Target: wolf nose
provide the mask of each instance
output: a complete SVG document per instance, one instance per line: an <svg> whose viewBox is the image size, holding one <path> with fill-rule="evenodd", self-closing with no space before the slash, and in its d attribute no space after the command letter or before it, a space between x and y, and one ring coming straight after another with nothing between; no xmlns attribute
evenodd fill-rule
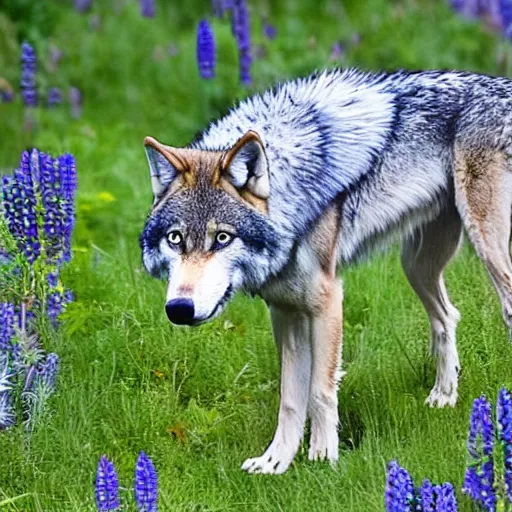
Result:
<svg viewBox="0 0 512 512"><path fill-rule="evenodd" d="M168 301L165 307L168 318L172 323L180 325L192 325L194 318L194 304L192 300L188 298L178 298Z"/></svg>

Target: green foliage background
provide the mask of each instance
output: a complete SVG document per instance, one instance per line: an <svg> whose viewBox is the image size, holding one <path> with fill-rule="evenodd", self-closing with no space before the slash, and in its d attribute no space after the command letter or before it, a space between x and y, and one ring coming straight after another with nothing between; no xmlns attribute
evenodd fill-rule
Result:
<svg viewBox="0 0 512 512"><path fill-rule="evenodd" d="M61 355L60 386L51 403L54 412L28 440L21 428L0 436L0 508L10 511L94 511L93 480L100 454L106 454L116 463L122 485L130 488L138 450L146 450L159 470L161 511L291 510L382 511L385 465L396 456L419 484L424 477L461 484L466 461L465 442L471 400L482 393L494 398L500 386L511 385L512 349L501 321L499 304L485 272L472 250L467 245L446 274L450 295L463 314L458 333L462 367L459 404L452 410L430 410L422 404L434 382L435 368L428 355L429 328L423 309L402 275L396 251L345 271L344 361L348 374L339 388L342 450L338 469L307 462L305 446L289 472L281 477L249 476L238 469L245 458L259 454L270 440L275 424L278 402L278 366L264 302L238 296L222 318L195 330L173 328L163 312L164 286L142 273L137 238L152 201L142 141L147 134L177 146L185 143L238 99L281 80L331 65L356 66L370 69L421 68L457 68L509 76L511 46L479 22L461 19L441 0L290 0L250 2L254 43L266 54L253 65L254 86L249 90L238 85L237 55L228 20L212 20L218 45L218 78L208 83L199 80L195 59L195 26L202 16L211 16L209 1L159 1L155 20L140 17L136 0L95 0L93 10L85 16L75 12L69 0L4 0L0 5L0 76L17 85L20 42L25 38L34 45L41 61L38 80L42 93L50 86L78 86L84 94L84 117L71 121L67 107L36 109L38 128L32 135L23 130L23 109L18 98L14 104L0 104L0 173L16 167L21 150L31 145L56 154L71 151L77 160L79 182L74 260L63 278L78 300L68 308L63 330L46 348ZM55 44L65 53L56 73L49 70L49 50ZM278 28L277 40L265 41L261 31L263 15ZM346 50L336 62L329 58L331 46L339 40ZM458 488L461 510L471 510ZM177 56L168 55L171 43L180 50ZM130 491L123 492L123 501L131 503Z"/></svg>

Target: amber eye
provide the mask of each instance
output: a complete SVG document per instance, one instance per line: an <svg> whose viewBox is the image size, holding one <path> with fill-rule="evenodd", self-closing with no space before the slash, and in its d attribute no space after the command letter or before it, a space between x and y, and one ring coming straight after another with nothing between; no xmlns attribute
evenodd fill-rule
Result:
<svg viewBox="0 0 512 512"><path fill-rule="evenodd" d="M175 230L168 233L167 237L168 241L171 246L176 246L181 244L183 240L183 236L180 231Z"/></svg>
<svg viewBox="0 0 512 512"><path fill-rule="evenodd" d="M233 237L234 236L230 234L222 231L217 233L215 239L216 243L222 246L224 246L228 244L232 241Z"/></svg>

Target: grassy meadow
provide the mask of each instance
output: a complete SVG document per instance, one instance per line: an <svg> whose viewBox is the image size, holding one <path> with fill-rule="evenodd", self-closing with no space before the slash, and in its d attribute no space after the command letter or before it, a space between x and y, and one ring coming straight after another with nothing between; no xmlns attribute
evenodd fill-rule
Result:
<svg viewBox="0 0 512 512"><path fill-rule="evenodd" d="M512 76L512 47L478 22L459 18L443 1L423 0L261 0L249 0L253 42L258 49L252 72L254 83L250 88L239 85L237 55L228 20L213 19L209 1L159 1L155 19L141 18L136 0L95 0L91 12L80 15L67 0L6 0L0 4L0 75L17 86L19 79L19 43L25 39L32 43L40 59L38 82L43 91L50 86L79 86L84 98L82 118L71 120L67 106L34 109L38 128L29 134L24 128L24 112L18 95L13 104L0 104L0 174L16 167L21 151L32 145L56 155L68 151L76 156L79 185L73 259L65 273L65 283L76 293L59 330L45 347L60 354L61 368L57 393L51 399L51 413L29 438L21 427L0 434L0 499L6 512L31 511L57 512L94 511L94 475L100 455L105 454L117 465L121 487L132 487L134 464L140 449L152 458L159 475L159 511L340 511L373 512L382 510L386 465L394 457L409 470L418 485L426 476L436 483L448 481L455 483L461 511L472 509L460 491L467 459L465 445L471 401L483 392L494 400L501 385L512 386L512 349L502 322L498 300L482 265L467 244L445 274L450 297L462 314L457 336L462 365L459 403L455 409L432 410L423 405L435 378L435 366L428 353L429 329L425 312L402 274L397 249L345 271L344 342L344 378L339 391L341 454L336 471L327 464L308 462L305 444L289 471L282 476L248 475L239 469L246 457L260 455L272 437L278 407L279 369L266 306L261 300L238 295L220 318L196 329L179 329L169 324L163 308L165 285L143 274L137 238L152 200L142 140L147 134L174 145L186 144L211 119L226 111L236 100L281 80L335 65L380 69L411 68L457 68ZM195 32L198 21L206 15L212 21L217 41L217 77L208 83L199 79L195 57ZM53 44L65 53L56 71L50 73L48 55ZM277 29L277 39L268 42L261 31L264 15ZM131 491L121 492L127 510L133 510ZM330 49L339 40L344 51L333 60Z"/></svg>

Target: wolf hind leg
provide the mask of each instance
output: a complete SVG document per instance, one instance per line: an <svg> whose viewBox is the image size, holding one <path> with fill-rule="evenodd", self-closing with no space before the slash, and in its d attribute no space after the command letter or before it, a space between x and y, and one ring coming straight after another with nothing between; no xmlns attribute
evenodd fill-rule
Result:
<svg viewBox="0 0 512 512"><path fill-rule="evenodd" d="M341 377L342 313L342 283L334 276L326 279L323 288L322 301L319 312L311 317L312 371L308 410L311 421L311 429L310 446L308 456L310 460L327 460L334 464L338 459L338 446L339 442L338 431L339 418L338 413L338 399L337 394L339 381Z"/></svg>
<svg viewBox="0 0 512 512"><path fill-rule="evenodd" d="M447 294L443 277L443 270L459 247L462 233L462 222L453 204L443 210L437 218L418 229L403 242L401 258L403 269L412 287L422 302L430 320L431 330L431 351L433 356L437 358L437 368L435 384L426 402L430 406L455 406L457 399L458 376L460 364L456 346L456 327L460 316L458 311L451 303Z"/></svg>
<svg viewBox="0 0 512 512"><path fill-rule="evenodd" d="M510 251L512 200L512 170L506 154L494 151L473 150L456 152L455 167L455 191L456 203L469 238L477 254L486 267L500 299L503 319L509 330L509 337L512 332L512 265Z"/></svg>
<svg viewBox="0 0 512 512"><path fill-rule="evenodd" d="M248 459L243 463L242 468L250 473L260 473L279 474L285 472L291 463L297 452L303 437L307 411L308 395L310 385L311 367L310 320L305 313L286 311L271 305L270 309L274 336L279 351L281 366L281 393L278 417L278 425L272 441L262 456Z"/></svg>

